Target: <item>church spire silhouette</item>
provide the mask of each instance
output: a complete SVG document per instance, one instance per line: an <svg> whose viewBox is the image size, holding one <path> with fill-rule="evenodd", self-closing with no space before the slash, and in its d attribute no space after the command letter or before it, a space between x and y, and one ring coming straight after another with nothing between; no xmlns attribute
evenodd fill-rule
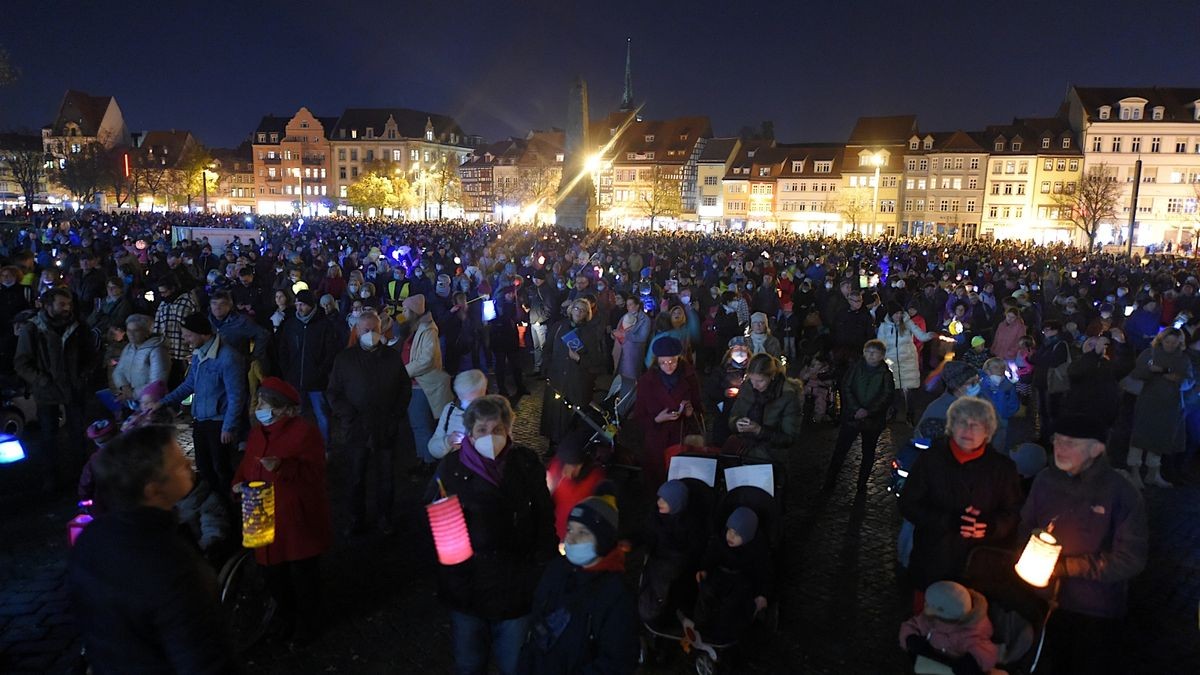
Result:
<svg viewBox="0 0 1200 675"><path fill-rule="evenodd" d="M633 92L631 68L631 38L627 38L627 48L624 81L624 92L619 112L630 112L634 110L635 106L633 99Z"/></svg>

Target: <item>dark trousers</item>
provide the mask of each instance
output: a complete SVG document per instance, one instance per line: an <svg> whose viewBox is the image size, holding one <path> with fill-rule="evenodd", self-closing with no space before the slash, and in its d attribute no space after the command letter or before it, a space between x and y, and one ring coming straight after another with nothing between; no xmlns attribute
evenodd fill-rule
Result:
<svg viewBox="0 0 1200 675"><path fill-rule="evenodd" d="M377 518L390 518L394 501L395 483L395 432L371 432L364 426L348 429L346 451L349 460L348 487L350 495L351 518L357 526L365 521L367 514L366 504L368 481L373 479L377 509ZM370 467L372 455L377 459L378 465L373 472Z"/></svg>
<svg viewBox="0 0 1200 675"><path fill-rule="evenodd" d="M272 598L276 601L278 616L285 630L299 639L311 639L318 633L321 623L319 558L315 556L306 559L261 566L265 581Z"/></svg>
<svg viewBox="0 0 1200 675"><path fill-rule="evenodd" d="M1127 672L1122 663L1120 646L1122 621L1114 619L1102 619L1064 610L1059 610L1051 615L1047 628L1043 663L1039 663L1038 672L1054 673L1058 675L1103 675Z"/></svg>
<svg viewBox="0 0 1200 675"><path fill-rule="evenodd" d="M842 466L855 439L861 436L862 457L859 471L858 482L860 486L865 484L871 473L874 464L878 440L884 428L882 423L861 427L849 423L844 420L840 424L839 431L827 476L827 483L832 483L835 479ZM874 422L868 419L863 421Z"/></svg>
<svg viewBox="0 0 1200 675"><path fill-rule="evenodd" d="M170 361L170 367L167 384L169 391L173 390L179 386L185 379L190 364L190 360L173 360Z"/></svg>
<svg viewBox="0 0 1200 675"><path fill-rule="evenodd" d="M217 420L207 421L194 420L193 425L193 438L197 471L215 494L229 503L233 474L230 446L221 442L222 421Z"/></svg>
<svg viewBox="0 0 1200 675"><path fill-rule="evenodd" d="M59 472L76 477L92 448L86 448L84 443L91 444L85 437L84 405L79 403L62 405L65 412L65 437L61 443L58 437L59 431L64 425L60 423L60 406L56 404L37 404L37 413L40 432L39 462L45 480L51 483L56 483Z"/></svg>
<svg viewBox="0 0 1200 675"><path fill-rule="evenodd" d="M495 372L498 392L502 395L507 395L505 380L505 376L509 375L516 388L516 392L526 393L527 389L521 377L517 351L494 350L493 355L495 362Z"/></svg>

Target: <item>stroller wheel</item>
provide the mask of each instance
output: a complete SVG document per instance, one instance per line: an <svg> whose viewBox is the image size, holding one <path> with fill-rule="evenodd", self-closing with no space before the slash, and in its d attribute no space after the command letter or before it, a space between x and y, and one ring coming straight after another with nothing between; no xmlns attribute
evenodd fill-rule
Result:
<svg viewBox="0 0 1200 675"><path fill-rule="evenodd" d="M695 670L697 675L714 675L716 671L715 664L710 656L705 652L701 651L697 655L695 663Z"/></svg>

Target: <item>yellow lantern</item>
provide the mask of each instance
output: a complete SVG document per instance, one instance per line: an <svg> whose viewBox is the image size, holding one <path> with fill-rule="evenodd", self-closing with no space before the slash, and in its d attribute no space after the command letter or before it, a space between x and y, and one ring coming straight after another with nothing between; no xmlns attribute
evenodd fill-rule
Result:
<svg viewBox="0 0 1200 675"><path fill-rule="evenodd" d="M958 319L953 319L949 322L948 329L951 335L956 336L963 332L963 325Z"/></svg>
<svg viewBox="0 0 1200 675"><path fill-rule="evenodd" d="M273 484L263 481L253 481L244 485L241 492L242 507L243 546L247 548L260 548L273 543L275 536L275 504Z"/></svg>
<svg viewBox="0 0 1200 675"><path fill-rule="evenodd" d="M1020 558L1015 566L1015 570L1020 577L1032 586L1044 588L1048 585L1063 548L1049 531L1035 530L1032 534Z"/></svg>

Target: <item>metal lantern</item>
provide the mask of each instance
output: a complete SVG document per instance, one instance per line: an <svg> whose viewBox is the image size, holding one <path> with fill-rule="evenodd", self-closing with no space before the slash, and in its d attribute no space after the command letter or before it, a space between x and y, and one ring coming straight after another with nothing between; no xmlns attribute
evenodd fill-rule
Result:
<svg viewBox="0 0 1200 675"><path fill-rule="evenodd" d="M260 548L273 543L275 538L275 504L273 484L263 481L253 481L244 485L241 493L242 507L243 546L247 548Z"/></svg>
<svg viewBox="0 0 1200 675"><path fill-rule="evenodd" d="M1050 532L1042 530L1035 530L1031 535L1028 542L1015 567L1017 574L1030 585L1044 589L1048 584L1062 551L1062 547Z"/></svg>
<svg viewBox="0 0 1200 675"><path fill-rule="evenodd" d="M429 503L426 508L439 561L443 565L457 565L473 557L473 551L462 507L456 494Z"/></svg>

